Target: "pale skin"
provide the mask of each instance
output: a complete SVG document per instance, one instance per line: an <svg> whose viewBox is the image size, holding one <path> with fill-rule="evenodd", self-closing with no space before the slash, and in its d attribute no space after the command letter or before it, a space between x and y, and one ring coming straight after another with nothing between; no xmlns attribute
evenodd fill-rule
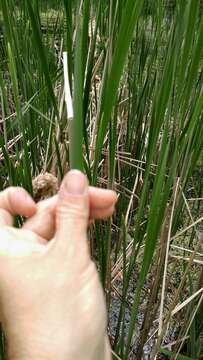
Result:
<svg viewBox="0 0 203 360"><path fill-rule="evenodd" d="M89 187L85 176L77 171L71 171L65 176L58 195L51 199L36 204L22 188L10 188L0 193L0 315L7 342L7 359L12 360L74 360L111 360L111 353L106 331L106 311L104 297L96 268L90 257L87 239L87 233L88 223L96 218L106 218L113 213L116 201L116 194L112 191L103 190ZM23 227L19 229L13 228L13 218L16 214L28 217Z"/></svg>

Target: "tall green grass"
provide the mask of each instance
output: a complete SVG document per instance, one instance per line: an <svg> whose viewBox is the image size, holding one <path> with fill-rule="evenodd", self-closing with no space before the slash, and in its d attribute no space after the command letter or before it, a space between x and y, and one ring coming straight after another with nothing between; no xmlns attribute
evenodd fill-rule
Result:
<svg viewBox="0 0 203 360"><path fill-rule="evenodd" d="M12 0L4 0L0 6L0 57L1 133L0 138L1 188L12 184L25 186L32 194L32 179L42 171L54 172L61 179L68 166L85 170L91 184L117 189L119 197L116 213L109 222L96 223L91 232L92 254L97 264L106 295L110 319L114 316L114 323L110 320L109 334L115 359L142 359L146 344L150 344L150 354L152 359L160 352L175 358L199 359L201 355L203 323L201 319L202 303L202 239L201 231L202 202L203 94L202 90L203 70L203 21L200 1L192 0L185 1L139 0L97 1L89 0L56 2L24 0L17 4ZM74 119L68 123L63 93L63 70L62 51L67 51L69 77L74 109ZM164 347L167 343L174 342L170 352Z"/></svg>

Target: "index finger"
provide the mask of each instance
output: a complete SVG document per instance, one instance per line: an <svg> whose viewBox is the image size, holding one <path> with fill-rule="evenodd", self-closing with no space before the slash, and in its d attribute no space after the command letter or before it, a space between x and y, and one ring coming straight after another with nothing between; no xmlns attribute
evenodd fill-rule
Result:
<svg viewBox="0 0 203 360"><path fill-rule="evenodd" d="M31 197L27 192L27 191L22 188L18 187L10 187L5 190L1 192L0 193L0 225L12 225L13 220L13 216L18 215L29 217L35 214L37 207L34 201Z"/></svg>

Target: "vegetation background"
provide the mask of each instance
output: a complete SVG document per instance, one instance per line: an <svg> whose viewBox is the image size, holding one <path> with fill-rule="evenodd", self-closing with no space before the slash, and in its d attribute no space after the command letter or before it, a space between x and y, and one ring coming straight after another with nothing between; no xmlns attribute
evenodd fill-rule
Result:
<svg viewBox="0 0 203 360"><path fill-rule="evenodd" d="M203 359L203 233L202 229L203 213L203 90L203 2L199 0L56 0L1 0L0 7L0 189L13 185L23 186L37 199L54 193L66 171L72 166L85 171L91 184L115 189L119 195L116 213L109 221L95 223L89 231L91 254L97 264L106 296L109 319L108 330L114 359ZM64 99L63 50L68 52L68 71L74 110L74 119L69 121ZM0 359L4 358L4 338L2 333Z"/></svg>

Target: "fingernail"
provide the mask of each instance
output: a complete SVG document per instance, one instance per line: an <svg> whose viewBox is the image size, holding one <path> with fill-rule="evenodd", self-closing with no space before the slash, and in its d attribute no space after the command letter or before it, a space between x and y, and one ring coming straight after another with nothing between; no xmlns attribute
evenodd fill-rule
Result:
<svg viewBox="0 0 203 360"><path fill-rule="evenodd" d="M85 192L87 185L87 180L85 175L81 172L77 170L71 170L66 176L66 177L64 180L64 185L66 189L67 192L74 195L81 195Z"/></svg>

